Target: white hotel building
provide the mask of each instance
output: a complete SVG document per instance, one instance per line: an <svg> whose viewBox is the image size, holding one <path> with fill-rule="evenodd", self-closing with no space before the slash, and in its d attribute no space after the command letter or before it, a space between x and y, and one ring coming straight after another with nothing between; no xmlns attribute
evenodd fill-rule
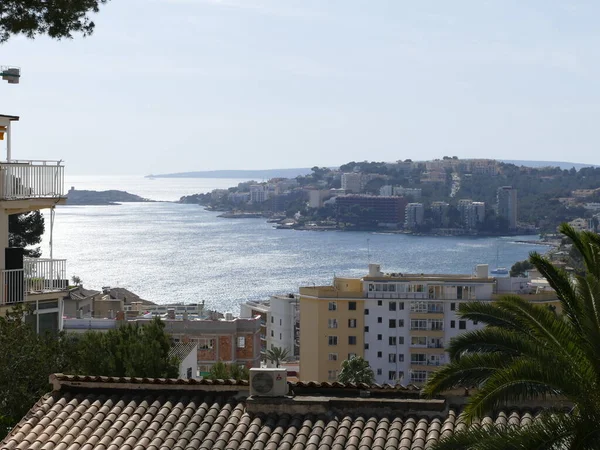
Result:
<svg viewBox="0 0 600 450"><path fill-rule="evenodd" d="M460 333L482 327L476 323L458 318L456 314L461 303L472 301L492 301L495 284L495 278L489 278L487 265L478 265L474 275L383 274L378 264L370 264L369 275L362 279L365 302L364 321L364 356L374 371L376 383L423 384L429 374L439 366L448 362L448 357L444 349L449 340Z"/></svg>

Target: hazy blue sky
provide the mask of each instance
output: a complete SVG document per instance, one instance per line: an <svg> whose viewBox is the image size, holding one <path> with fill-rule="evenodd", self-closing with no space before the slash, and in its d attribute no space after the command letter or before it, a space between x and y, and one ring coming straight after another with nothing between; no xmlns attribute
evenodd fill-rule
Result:
<svg viewBox="0 0 600 450"><path fill-rule="evenodd" d="M600 37L598 1L504 0L491 1L309 0L113 0L94 18L98 28L91 38L67 41L15 38L0 47L0 64L21 65L23 73L21 85L0 84L0 112L23 116L15 128L15 159L64 158L70 174L140 174L195 170L298 167L341 164L353 160L425 159L449 155L511 159L563 160L600 164Z"/></svg>

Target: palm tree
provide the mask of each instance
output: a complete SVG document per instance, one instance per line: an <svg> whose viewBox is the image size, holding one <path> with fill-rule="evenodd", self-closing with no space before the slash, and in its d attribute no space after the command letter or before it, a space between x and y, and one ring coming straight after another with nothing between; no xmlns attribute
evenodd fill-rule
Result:
<svg viewBox="0 0 600 450"><path fill-rule="evenodd" d="M266 355L266 359L270 361L275 364L278 369L281 363L288 359L289 351L285 349L273 346L270 350L267 350Z"/></svg>
<svg viewBox="0 0 600 450"><path fill-rule="evenodd" d="M350 359L342 362L342 368L338 376L338 381L342 383L364 383L369 385L374 383L374 373L369 364L363 357L353 357Z"/></svg>
<svg viewBox="0 0 600 450"><path fill-rule="evenodd" d="M433 374L424 388L425 395L434 396L457 386L477 386L476 390L465 407L464 416L467 422L510 402L551 397L555 399L556 408L544 412L528 427L509 427L505 428L471 427L444 440L434 448L439 449L584 449L600 448L600 236L590 232L578 232L564 223L559 230L572 240L574 247L581 253L585 266L585 274L571 279L566 272L552 265L550 261L536 253L531 254L530 261L548 281L557 294L561 311L557 313L546 307L529 302L517 296L506 296L496 302L475 302L462 304L458 314L463 318L488 324L486 328L462 334L451 341L448 350L452 362ZM571 406L568 412L558 409L559 404Z"/></svg>

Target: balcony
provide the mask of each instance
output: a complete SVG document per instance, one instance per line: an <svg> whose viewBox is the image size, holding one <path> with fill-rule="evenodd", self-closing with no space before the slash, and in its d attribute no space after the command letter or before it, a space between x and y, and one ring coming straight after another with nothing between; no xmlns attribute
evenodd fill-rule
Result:
<svg viewBox="0 0 600 450"><path fill-rule="evenodd" d="M0 200L9 200L46 199L50 198L57 199L64 197L64 165L59 161L12 161L8 162L0 162Z"/></svg>
<svg viewBox="0 0 600 450"><path fill-rule="evenodd" d="M66 259L29 258L25 258L23 264L23 269L4 270L0 272L2 287L0 294L0 305L7 305L19 303L26 301L28 295L65 291L68 287L68 281L66 275Z"/></svg>

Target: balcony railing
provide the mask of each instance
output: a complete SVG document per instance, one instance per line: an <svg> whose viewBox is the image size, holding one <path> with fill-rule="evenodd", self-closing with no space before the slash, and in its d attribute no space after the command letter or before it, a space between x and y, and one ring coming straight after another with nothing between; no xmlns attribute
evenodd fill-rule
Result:
<svg viewBox="0 0 600 450"><path fill-rule="evenodd" d="M60 161L11 161L11 162L0 162L0 198L6 200L14 200L34 198L58 198L64 196L64 167Z"/></svg>
<svg viewBox="0 0 600 450"><path fill-rule="evenodd" d="M25 258L24 263L24 269L19 269L7 270L1 271L0 280L2 284L0 287L0 305L13 304L23 302L27 299L27 294L41 293L66 290L68 286L68 281L66 275L66 259Z"/></svg>

